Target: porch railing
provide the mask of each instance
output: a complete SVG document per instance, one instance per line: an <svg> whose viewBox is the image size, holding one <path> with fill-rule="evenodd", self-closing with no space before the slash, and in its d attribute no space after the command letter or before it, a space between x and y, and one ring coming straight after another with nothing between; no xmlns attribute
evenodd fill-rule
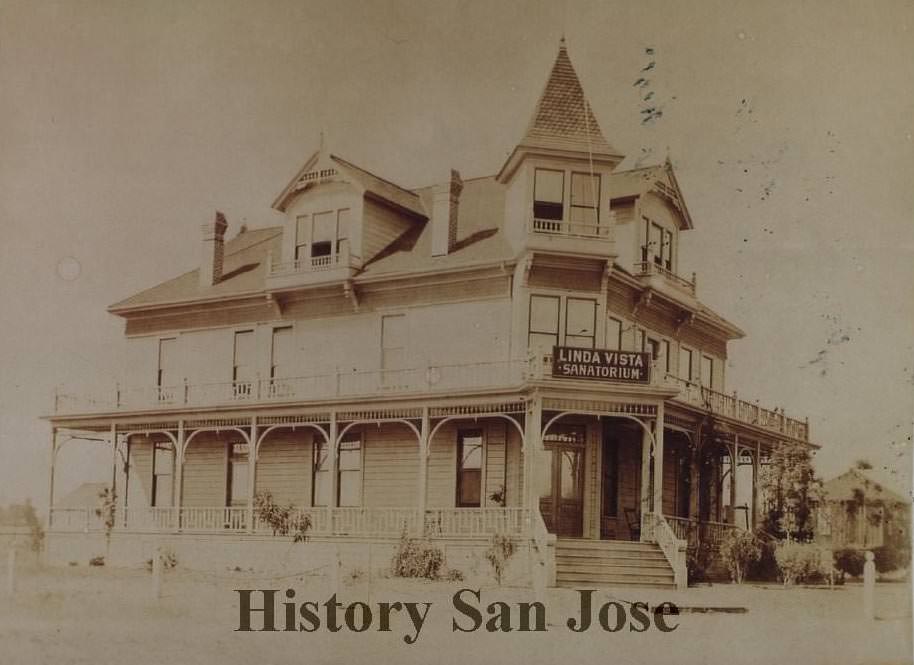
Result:
<svg viewBox="0 0 914 665"><path fill-rule="evenodd" d="M440 509L426 510L425 521L426 534L430 535L443 534L460 534L470 536L489 536L494 533L502 533L506 535L517 536L523 534L525 530L525 518L526 510L522 508L463 508L459 509Z"/></svg>
<svg viewBox="0 0 914 665"><path fill-rule="evenodd" d="M521 508L455 508L426 510L423 522L418 509L406 507L346 507L326 508L300 508L296 516L307 515L312 522L307 534L315 536L377 536L396 537L405 530L411 536L420 535L420 525L425 525L425 535L435 537L485 537L497 532L521 538L527 531L526 510ZM121 532L177 532L181 531L201 533L270 533L270 526L254 516L253 525L249 525L249 514L246 507L227 507L137 508L129 507L117 511L113 530ZM50 511L50 527L53 532L104 532L105 524L92 508L55 508Z"/></svg>
<svg viewBox="0 0 914 665"><path fill-rule="evenodd" d="M718 547L728 533L741 527L733 524L713 521L703 521L680 517L664 516L675 536L679 539L694 543L700 540Z"/></svg>
<svg viewBox="0 0 914 665"><path fill-rule="evenodd" d="M646 513L645 517L642 535L642 540L655 542L661 549L674 571L674 580L677 588L684 589L687 585L687 565L686 561L688 540L678 537L665 516L658 513Z"/></svg>

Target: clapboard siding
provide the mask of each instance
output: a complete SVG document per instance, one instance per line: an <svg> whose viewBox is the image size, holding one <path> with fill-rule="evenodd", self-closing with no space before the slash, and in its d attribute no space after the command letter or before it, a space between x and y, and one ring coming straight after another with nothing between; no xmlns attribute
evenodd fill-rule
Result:
<svg viewBox="0 0 914 665"><path fill-rule="evenodd" d="M292 504L298 507L311 505L311 496L312 432L279 431L271 433L261 445L256 466L256 491L269 491L276 502L282 505Z"/></svg>
<svg viewBox="0 0 914 665"><path fill-rule="evenodd" d="M482 506L500 506L489 498L495 493L503 491L506 485L506 429L508 423L496 421L487 423L485 429L485 482L484 495L482 499Z"/></svg>
<svg viewBox="0 0 914 665"><path fill-rule="evenodd" d="M663 483L662 504L663 514L671 516L676 516L676 501L678 492L677 481L679 461L679 450L678 446L672 445L668 442L665 442L664 449L663 472Z"/></svg>
<svg viewBox="0 0 914 665"><path fill-rule="evenodd" d="M416 506L418 499L418 445L415 434L404 425L387 425L380 429L368 427L364 431L363 440L364 452L363 489L364 505L380 507L403 506Z"/></svg>
<svg viewBox="0 0 914 665"><path fill-rule="evenodd" d="M411 227L412 222L392 210L373 201L366 199L364 204L362 236L363 260L369 261Z"/></svg>
<svg viewBox="0 0 914 665"><path fill-rule="evenodd" d="M153 450L153 442L150 437L140 436L131 436L130 440L129 463L129 475L127 505L133 507L150 506L152 501L151 494Z"/></svg>
<svg viewBox="0 0 914 665"><path fill-rule="evenodd" d="M427 485L427 504L429 508L437 508L454 507L456 500L456 450L457 424L447 423L439 430L431 443L428 460Z"/></svg>
<svg viewBox="0 0 914 665"><path fill-rule="evenodd" d="M510 426L507 431L506 454L506 506L519 507L523 505L523 456L520 433Z"/></svg>
<svg viewBox="0 0 914 665"><path fill-rule="evenodd" d="M227 444L234 440L225 435L219 435L212 433L201 433L192 440L187 449L183 473L183 505L187 507L208 507L224 506L226 502L226 464Z"/></svg>

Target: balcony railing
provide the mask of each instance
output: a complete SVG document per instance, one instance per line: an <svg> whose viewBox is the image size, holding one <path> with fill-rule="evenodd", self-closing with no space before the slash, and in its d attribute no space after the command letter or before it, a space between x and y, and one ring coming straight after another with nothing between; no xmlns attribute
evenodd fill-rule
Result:
<svg viewBox="0 0 914 665"><path fill-rule="evenodd" d="M553 236L560 236L576 238L601 239L611 239L611 223L597 224L581 223L564 220L559 220L532 218L529 223L528 232Z"/></svg>
<svg viewBox="0 0 914 665"><path fill-rule="evenodd" d="M268 277L277 277L305 273L328 271L340 268L347 268L351 265L349 252L347 248L342 248L340 252L319 256L303 257L289 261L281 262L270 261Z"/></svg>
<svg viewBox="0 0 914 665"><path fill-rule="evenodd" d="M808 441L808 423L786 416L783 410L776 409L770 410L740 399L734 394L726 394L671 375L666 375L666 382L680 387L680 392L674 399L709 410L715 414L728 417L741 422L784 434L799 440Z"/></svg>
<svg viewBox="0 0 914 665"><path fill-rule="evenodd" d="M659 275L674 287L695 297L697 280L694 272L691 281L680 276L663 266L653 261L643 261L635 264L635 274L639 277L649 277L655 275Z"/></svg>
<svg viewBox="0 0 914 665"><path fill-rule="evenodd" d="M249 523L249 513L246 507L192 507L172 508L129 507L116 512L113 530L127 532L251 533L271 533L271 527L253 514L253 529ZM418 508L402 507L340 507L330 508L314 507L297 509L292 517L308 516L311 524L307 534L315 536L397 536L405 530L409 535L418 535L422 522ZM426 535L441 537L486 537L495 532L516 536L525 535L527 528L526 510L521 508L454 508L425 510L424 521ZM106 526L93 508L53 508L50 515L50 529L57 532L103 532Z"/></svg>
<svg viewBox="0 0 914 665"><path fill-rule="evenodd" d="M492 362L444 365L390 370L338 370L328 373L297 377L261 379L158 387L117 388L106 396L88 395L81 393L58 393L55 398L55 414L66 414L213 406L266 402L303 401L388 395L402 395L432 393L452 393L461 391L520 386L526 380L529 365L527 361L496 361Z"/></svg>
<svg viewBox="0 0 914 665"><path fill-rule="evenodd" d="M113 390L106 396L66 393L55 395L55 414L86 414L125 411L323 400L391 395L402 396L433 394L452 394L464 391L519 388L529 381L551 380L551 354L544 354L525 360L443 365L391 370L338 370L330 373L288 378L275 378L159 387L155 386ZM676 386L680 392L673 399L741 422L808 442L808 423L787 417L782 410L766 408L676 377L654 371L654 384Z"/></svg>

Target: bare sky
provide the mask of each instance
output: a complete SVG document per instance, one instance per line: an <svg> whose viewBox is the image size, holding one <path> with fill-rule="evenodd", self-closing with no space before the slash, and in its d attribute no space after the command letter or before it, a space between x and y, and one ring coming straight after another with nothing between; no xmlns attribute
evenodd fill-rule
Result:
<svg viewBox="0 0 914 665"><path fill-rule="evenodd" d="M698 272L700 298L749 332L746 339L731 345L727 388L811 421L821 474L832 476L860 457L868 459L906 489L910 482L914 357L914 6L909 2L534 2L43 2L0 0L0 343L0 502L27 496L45 502L50 427L38 418L50 409L54 384L114 385L122 359L122 322L103 311L108 304L197 266L199 226L218 207L228 215L232 235L242 221L254 227L276 223L268 205L325 135L335 153L408 187L428 184L455 167L466 177L494 174L520 137L551 66L561 33L608 140L630 156L656 162L670 152L696 226L683 242L681 272ZM65 454L58 492L68 490L98 458L84 447ZM646 76L662 117L642 125L641 77Z"/></svg>

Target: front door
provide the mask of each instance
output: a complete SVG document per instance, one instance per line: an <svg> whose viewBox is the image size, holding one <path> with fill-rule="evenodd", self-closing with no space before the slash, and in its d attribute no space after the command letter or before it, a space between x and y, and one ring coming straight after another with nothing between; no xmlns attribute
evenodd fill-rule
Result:
<svg viewBox="0 0 914 665"><path fill-rule="evenodd" d="M548 530L560 537L581 537L583 533L583 474L585 455L584 426L556 426L544 439L545 454L543 458L542 471L546 476L544 486L548 493L540 498L540 509Z"/></svg>

